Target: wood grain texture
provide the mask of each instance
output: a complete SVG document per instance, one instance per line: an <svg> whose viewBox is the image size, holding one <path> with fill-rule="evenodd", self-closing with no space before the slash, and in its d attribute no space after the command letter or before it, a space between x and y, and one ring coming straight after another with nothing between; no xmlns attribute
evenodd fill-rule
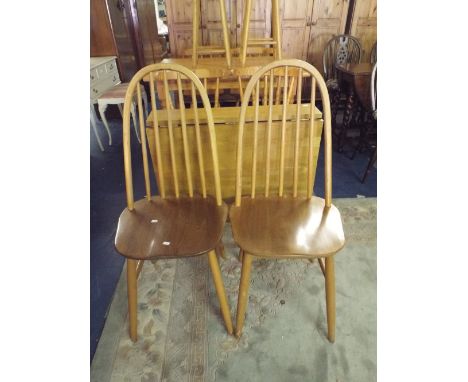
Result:
<svg viewBox="0 0 468 382"><path fill-rule="evenodd" d="M272 197L256 196L254 200L249 197L242 198L240 206L230 206L230 218L232 226L233 236L237 244L247 253L260 257L277 258L326 257L334 254L344 246L344 235L340 213L334 205L326 209L324 199L315 196L310 199L287 197Z"/></svg>
<svg viewBox="0 0 468 382"><path fill-rule="evenodd" d="M224 225L227 215L227 207L224 203L218 207L215 199L211 197L204 198L196 196L192 198L166 198L154 197L149 201L142 199L135 202L133 210L125 209L119 219L115 243L117 251L125 257L133 259L149 259L194 256L203 254L215 248L221 239Z"/></svg>

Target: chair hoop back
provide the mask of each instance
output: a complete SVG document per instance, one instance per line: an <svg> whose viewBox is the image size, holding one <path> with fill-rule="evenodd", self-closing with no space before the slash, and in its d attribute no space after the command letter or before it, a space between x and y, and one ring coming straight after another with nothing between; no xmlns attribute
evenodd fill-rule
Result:
<svg viewBox="0 0 468 382"><path fill-rule="evenodd" d="M336 77L335 64L355 63L359 63L361 59L361 45L358 39L349 35L338 35L329 40L325 47L323 54L323 66L324 76L326 80L332 79Z"/></svg>
<svg viewBox="0 0 468 382"><path fill-rule="evenodd" d="M140 131L144 174L147 200L151 200L151 195L145 124L142 110L140 81L144 80L149 81L153 122L154 143L156 155L155 166L160 194L162 198L166 198L166 189L164 179L164 171L165 167L162 162L160 127L161 121L165 118L168 136L170 156L168 168L172 169L173 186L175 197L179 198L179 186L174 128L180 126L182 139L183 154L189 197L192 197L194 192L192 179L191 160L189 149L187 129L187 116L181 79L190 82L188 89L191 93L192 104L200 172L201 193L205 198L207 193L204 174L205 170L204 166L199 123L201 111L197 106L197 92L203 104L211 151L216 201L218 205L222 204L218 156L214 123L210 102L205 88L198 77L190 69L178 64L164 64L160 63L150 65L143 68L136 73L130 82L126 93L123 114L123 137L125 180L128 209L132 210L134 205L133 182L131 160L130 129L130 115L134 108L134 99L137 98ZM164 97L166 110L158 110L156 101L155 80L163 82L163 89L159 95ZM178 97L178 110L174 106L169 91L169 80L176 81L177 85L176 98ZM158 100L160 106L164 104Z"/></svg>
<svg viewBox="0 0 468 382"><path fill-rule="evenodd" d="M372 69L371 76L370 86L371 86L370 92L371 96L371 100L372 112L376 111L377 107L377 62L375 62Z"/></svg>
<svg viewBox="0 0 468 382"><path fill-rule="evenodd" d="M236 206L240 206L242 194L242 180L244 128L246 123L246 115L250 100L252 95L252 103L255 107L255 115L253 127L252 180L252 192L251 197L255 197L256 168L257 158L257 149L260 83L262 78L269 74L271 79L277 71L285 75L282 105L273 105L274 101L273 92L273 81L269 80L268 115L268 124L266 128L265 197L269 197L271 137L273 108L281 108L281 124L279 178L279 197L283 196L284 188L285 146L286 120L295 121L295 137L293 179L293 197L297 196L300 136L300 126L305 123L309 124L309 139L307 157L308 164L307 175L307 197L311 199L313 192L313 184L315 176L315 171L313 167L313 149L315 114L316 89L317 85L322 96L324 131L325 177L325 198L326 206L331 206L331 120L329 96L325 82L318 70L309 63L296 59L284 59L275 61L258 70L251 78L244 92L240 113L237 148L236 192L235 201ZM288 73L297 73L297 85L296 104L294 105L288 102ZM302 105L303 77L311 77L311 94L310 105Z"/></svg>

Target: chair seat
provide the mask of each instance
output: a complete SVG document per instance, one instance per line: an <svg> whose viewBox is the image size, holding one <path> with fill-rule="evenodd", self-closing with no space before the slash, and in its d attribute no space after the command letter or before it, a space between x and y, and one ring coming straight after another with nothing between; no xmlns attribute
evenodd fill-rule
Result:
<svg viewBox="0 0 468 382"><path fill-rule="evenodd" d="M345 240L340 213L336 207L325 208L325 200L316 196L310 199L286 197L257 197L253 199L249 197L243 197L239 207L232 206L230 210L230 217L232 226L233 236L238 245L247 253L262 257L324 257L332 255L341 249L344 245Z"/></svg>
<svg viewBox="0 0 468 382"><path fill-rule="evenodd" d="M162 257L174 257L193 256L203 254L215 248L221 239L224 224L227 217L227 207L224 203L220 206L216 205L216 200L212 197L195 197L167 198L153 197L150 202L143 198L134 203L134 210L125 209L120 216L117 229L115 244L117 251L124 256L133 259L152 259Z"/></svg>

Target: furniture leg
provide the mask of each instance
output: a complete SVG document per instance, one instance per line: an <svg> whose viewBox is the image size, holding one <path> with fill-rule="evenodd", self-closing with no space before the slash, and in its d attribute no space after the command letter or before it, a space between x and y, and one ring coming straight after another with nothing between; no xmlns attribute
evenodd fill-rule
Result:
<svg viewBox="0 0 468 382"><path fill-rule="evenodd" d="M361 183L364 183L366 179L369 172L370 172L371 168L375 162L377 157L377 147L375 147L373 151L365 172L361 180Z"/></svg>
<svg viewBox="0 0 468 382"><path fill-rule="evenodd" d="M327 315L328 337L329 341L333 343L335 340L335 318L336 314L335 299L335 281L334 260L334 256L330 256L325 259L325 271L326 303Z"/></svg>
<svg viewBox="0 0 468 382"><path fill-rule="evenodd" d="M340 101L341 97L341 91L342 90L338 89L333 92L333 93L330 98L331 98L331 113L332 129L337 126L336 125L337 115Z"/></svg>
<svg viewBox="0 0 468 382"><path fill-rule="evenodd" d="M239 260L242 264L243 260L244 252L241 247L239 250Z"/></svg>
<svg viewBox="0 0 468 382"><path fill-rule="evenodd" d="M345 142L347 132L350 126L352 119L355 98L354 91L352 87L350 87L348 95L347 100L346 106L344 114L342 127L339 138L338 145L338 152L343 152L344 140Z"/></svg>
<svg viewBox="0 0 468 382"><path fill-rule="evenodd" d="M237 308L236 327L235 335L238 339L242 332L243 327L245 318L246 307L248 298L248 292L250 280L250 275L253 256L247 253L243 253L242 269L241 273L241 277L239 289L238 304Z"/></svg>
<svg viewBox="0 0 468 382"><path fill-rule="evenodd" d="M95 112L94 106L91 102L91 109L90 118L92 127L97 141L101 151L104 151L104 147L103 147L102 143L98 134L97 127L97 118Z"/></svg>
<svg viewBox="0 0 468 382"><path fill-rule="evenodd" d="M117 104L118 108L122 118L123 118L123 113L122 104Z"/></svg>
<svg viewBox="0 0 468 382"><path fill-rule="evenodd" d="M127 259L127 285L128 301L129 323L129 329L130 337L133 342L137 342L137 260Z"/></svg>
<svg viewBox="0 0 468 382"><path fill-rule="evenodd" d="M112 145L112 138L108 123L106 118L105 113L106 110L108 105L103 103L98 103L98 106L101 118L107 131L109 138L109 145Z"/></svg>
<svg viewBox="0 0 468 382"><path fill-rule="evenodd" d="M131 114L132 116L135 133L139 142L140 143L141 143L140 136L139 136L137 120L136 115L136 111L135 104L136 103L132 102L131 109Z"/></svg>
<svg viewBox="0 0 468 382"><path fill-rule="evenodd" d="M222 258L225 259L226 259L225 253L224 250L224 246L221 240L216 247L215 249L217 256Z"/></svg>
<svg viewBox="0 0 468 382"><path fill-rule="evenodd" d="M208 254L210 268L212 273L216 291L220 305L223 318L225 323L226 329L229 334L233 334L233 327L231 319L231 315L225 292L224 284L223 283L220 270L219 265L215 251L211 250Z"/></svg>

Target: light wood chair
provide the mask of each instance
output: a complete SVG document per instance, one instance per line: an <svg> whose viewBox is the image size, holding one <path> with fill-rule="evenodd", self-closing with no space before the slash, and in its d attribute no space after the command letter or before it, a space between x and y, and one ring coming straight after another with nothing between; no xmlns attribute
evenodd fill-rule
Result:
<svg viewBox="0 0 468 382"><path fill-rule="evenodd" d="M199 54L207 55L212 54L216 55L221 53L225 55L226 59L227 67L231 69L231 59L230 36L227 25L227 18L224 0L219 0L223 33L223 38L224 46L200 46L199 42L200 8L200 0L192 0L192 25L193 29L192 42L192 59L193 67L197 66Z"/></svg>
<svg viewBox="0 0 468 382"><path fill-rule="evenodd" d="M144 260L179 258L203 255L207 255L227 332L231 334L233 330L229 308L217 258L216 251L220 246L223 229L227 216L227 207L221 199L221 191L217 148L212 111L205 89L199 79L187 68L177 64L153 64L142 69L136 73L130 83L126 94L123 115L124 122L123 134L125 181L127 200L127 207L122 213L119 219L115 241L116 250L127 259L127 277L130 336L133 341L137 341L137 278ZM130 137L130 113L135 97L137 100L146 195L143 199L134 201ZM142 96L140 83L145 76L149 78L150 95L157 163L156 167L160 196L152 196L145 129L145 124L142 108ZM190 80L193 104L197 105L196 98L198 94L202 101L208 124L200 126L198 122L198 109L194 106L195 123L188 132L181 82L183 78ZM155 93L155 78L159 75L163 76L165 99L169 99L168 77L175 74L177 79L179 103L179 110L172 107L165 110L157 105ZM158 121L158 114L165 114L167 118L167 132L173 183L175 192L170 195L165 186L161 150L161 130ZM179 178L177 169L179 165L175 153L176 139L180 139L173 132L175 126L181 125L183 152L183 165L186 171L186 179ZM196 165L192 159L194 146L196 148L201 182L192 182L191 167ZM208 180L206 173L214 176L215 197L208 194L206 184ZM180 181L187 181L188 194L179 193ZM197 143L189 144L190 136ZM202 136L206 139L202 144Z"/></svg>
<svg viewBox="0 0 468 382"><path fill-rule="evenodd" d="M252 6L252 0L245 0L244 5L243 22L241 36L240 52L241 66L245 65L248 48L253 46L268 47L268 46L273 47L276 60L282 58L282 49L280 24L279 7L279 0L272 0L272 37L265 38L249 39L249 32L250 18Z"/></svg>
<svg viewBox="0 0 468 382"><path fill-rule="evenodd" d="M107 131L109 138L109 145L112 145L112 137L107 119L106 118L105 112L107 109L108 105L112 104L117 105L122 116L122 104L124 104L125 95L128 89L129 83L121 83L116 85L105 92L98 98L98 107L100 114L102 120ZM135 133L139 142L140 140L137 121L135 113L135 103L133 102L131 106L131 110L133 122ZM145 108L145 120L147 116L148 104L146 93L143 86L141 86L141 91Z"/></svg>
<svg viewBox="0 0 468 382"><path fill-rule="evenodd" d="M329 97L325 82L316 68L306 62L294 59L288 59L274 62L257 71L250 80L244 93L240 114L237 149L237 164L235 204L230 208L230 214L233 236L241 251L242 267L237 310L236 336L240 337L244 323L251 268L254 258L279 259L317 259L325 278L328 333L328 338L332 343L335 338L335 286L334 255L343 247L345 242L340 213L332 203L331 128ZM289 71L298 70L296 104L287 104L288 90L282 91L283 102L282 124L272 125L270 116L266 130L265 147L257 147L258 137L258 112L253 123L248 123L249 134L253 134L252 152L244 154L243 138L246 133L246 111L252 95L256 110L258 110L261 78L269 71L272 75L275 70L283 70L287 79ZM324 121L325 197L321 198L313 195L315 174L313 137L315 128L313 116L315 112L316 92L317 86L321 94ZM273 128L281 129L279 161L271 162L271 137ZM306 106L307 114L303 112L303 77L306 72L311 78L310 105ZM266 152L265 179L257 179L257 158L261 152ZM286 122L294 124L294 147L285 147ZM244 190L242 183L242 171L251 169L251 186L249 190ZM293 179L284 179L285 167L293 165ZM307 177L306 189L302 190L298 188L299 175ZM273 87L270 81L268 104L271 110L273 103ZM285 163L285 152L294 152L292 163ZM292 195L285 195L286 182L292 182ZM264 195L261 195L256 184L264 181ZM278 175L278 184L272 184L273 175ZM292 117L288 118L291 108L294 112ZM299 171L306 166L307 171ZM309 143L304 147L304 140Z"/></svg>

